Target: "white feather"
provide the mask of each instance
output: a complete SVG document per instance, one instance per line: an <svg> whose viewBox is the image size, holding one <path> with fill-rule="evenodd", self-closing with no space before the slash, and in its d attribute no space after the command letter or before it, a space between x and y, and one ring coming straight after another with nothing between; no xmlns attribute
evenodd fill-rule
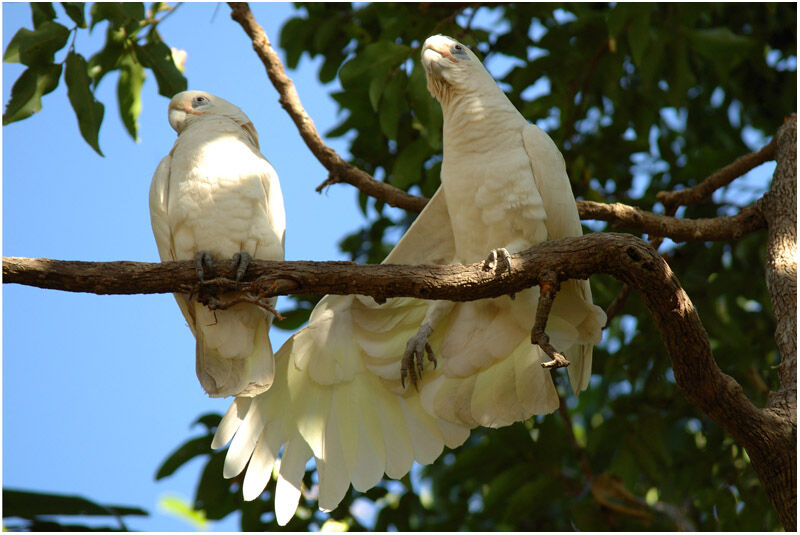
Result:
<svg viewBox="0 0 800 535"><path fill-rule="evenodd" d="M319 476L319 507L324 510L334 510L351 486L362 492L378 483L383 474L397 479L407 474L414 461L424 465L435 461L445 446L455 448L464 442L475 425L498 427L557 409L559 400L549 372L540 366L548 357L529 341L539 295L538 287L519 292L513 301L507 297L429 308L429 301L399 297L380 304L368 296L325 296L313 311L307 326L293 336L278 352L273 388L259 396L247 415L226 416L224 431L218 431L221 441L238 427L226 463L226 475L240 470L252 452L253 436L261 436L263 427L281 424L284 451L275 499L276 516L283 526L297 508L305 462L313 453ZM433 36L423 45L423 63L428 73L429 88L441 102L444 119L444 158L441 175L442 185L386 259L386 264L438 264L469 263L483 260L491 250L502 247L513 253L550 238L582 234L563 159L548 135L525 121L474 55L445 36ZM591 373L591 345L598 342L604 315L592 304L588 281L566 282L555 300L546 331L555 345L575 361L569 377L576 391L586 387ZM436 324L428 340L439 361L436 369L427 361L418 391L399 385L400 363L408 340L417 333L423 320ZM247 497L252 497L268 480L268 469L279 443L263 437L252 456L246 477ZM272 444L262 453L262 441Z"/></svg>
<svg viewBox="0 0 800 535"><path fill-rule="evenodd" d="M169 105L169 122L178 133L178 138L168 156L161 161L153 177L150 192L150 208L153 231L162 261L192 259L199 251L208 251L218 260L227 259L243 250L258 259L283 260L285 221L281 192L276 172L258 150L258 136L248 118L239 108L224 100L204 92L186 91L174 96ZM237 395L252 396L269 388L273 381L274 358L267 334L273 315L251 304L240 304L225 310L212 311L183 295L175 295L181 310L196 339L196 372L202 386L211 397Z"/></svg>

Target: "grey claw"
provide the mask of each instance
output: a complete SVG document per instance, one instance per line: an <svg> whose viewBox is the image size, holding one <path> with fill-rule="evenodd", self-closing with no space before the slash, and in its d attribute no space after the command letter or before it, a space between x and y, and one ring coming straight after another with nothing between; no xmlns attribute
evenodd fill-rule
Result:
<svg viewBox="0 0 800 535"><path fill-rule="evenodd" d="M422 378L425 357L434 364L434 369L437 367L437 361L433 351L428 341L429 336L432 332L432 328L428 324L423 324L420 328L417 334L408 341L401 365L401 386L405 388L405 379L408 377L413 386L418 389L418 383Z"/></svg>
<svg viewBox="0 0 800 535"><path fill-rule="evenodd" d="M213 274L213 256L207 251L198 251L194 257L195 268L198 278L201 283L205 283L205 278L206 272Z"/></svg>
<svg viewBox="0 0 800 535"><path fill-rule="evenodd" d="M235 270L235 282L240 282L252 260L252 255L243 250L233 255L231 269Z"/></svg>
<svg viewBox="0 0 800 535"><path fill-rule="evenodd" d="M492 249L484 262L483 267L484 271L500 270L500 264L503 264L503 269L511 273L510 253L504 248Z"/></svg>

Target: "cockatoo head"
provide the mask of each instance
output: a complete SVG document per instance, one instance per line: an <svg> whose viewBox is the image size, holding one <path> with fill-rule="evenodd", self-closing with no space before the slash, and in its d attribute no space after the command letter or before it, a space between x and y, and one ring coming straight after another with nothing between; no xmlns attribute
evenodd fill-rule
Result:
<svg viewBox="0 0 800 535"><path fill-rule="evenodd" d="M179 134L191 124L204 116L213 115L219 115L229 117L243 128L258 148L258 136L249 118L239 107L221 98L204 91L188 90L176 94L171 100L168 107L168 120L173 129Z"/></svg>
<svg viewBox="0 0 800 535"><path fill-rule="evenodd" d="M494 86L494 82L476 55L466 46L447 36L441 35L435 35L427 38L422 47L421 62L426 72L428 90L443 104L451 91L467 90L486 82L486 77Z"/></svg>

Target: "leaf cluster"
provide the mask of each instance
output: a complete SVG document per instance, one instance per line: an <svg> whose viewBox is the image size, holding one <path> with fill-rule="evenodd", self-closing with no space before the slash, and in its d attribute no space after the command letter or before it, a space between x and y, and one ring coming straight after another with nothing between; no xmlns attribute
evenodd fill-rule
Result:
<svg viewBox="0 0 800 535"><path fill-rule="evenodd" d="M576 196L589 200L624 203L660 213L656 193L694 185L715 170L764 144L796 105L796 4L624 3L398 4L298 3L296 16L285 23L279 41L291 69L306 55L322 59L317 77L329 86L342 120L326 135L347 139L352 163L401 189L428 196L438 188L442 148L440 107L427 91L419 60L420 45L430 34L445 33L474 48L523 115L549 132L563 152ZM299 512L284 529L335 527L387 530L677 530L773 530L780 526L743 449L682 397L657 331L635 294L609 326L595 354L591 386L576 399L563 383L564 373L553 372L567 410L495 430L476 429L466 444L400 481L385 482L363 495L351 491L329 516L315 509L316 474L309 465ZM87 62L70 47L62 63L53 58L85 24L82 4L61 4L74 27L60 25L50 4L32 6L34 30L19 30L4 56L29 67L13 88L3 123L19 120L41 109L40 97L54 89L66 64L68 94L95 147L103 107L91 94L105 74L118 69L129 117L122 119L134 137L140 69L152 69L161 93L169 96L186 85L156 31L161 3L144 13L143 4L94 4L89 27L108 20L106 46ZM777 363L764 271L764 233L729 243L666 243L662 249L704 322L719 366L738 381L754 404L763 404L778 380L770 367ZM199 420L205 431L178 448L158 470L159 480L198 455L207 458L193 505L215 520L241 510L243 530L279 529L272 514L273 479L259 500L242 502L240 479L222 480L223 451L208 451L219 416L207 415ZM341 241L341 248L358 262L380 263L413 218L359 193L364 225ZM681 209L679 215L693 218L726 215L756 200L768 186L764 181L751 190L732 185L702 203ZM620 291L620 282L600 275L592 279L595 302L605 309ZM303 295L282 326L295 329L305 321L317 298ZM372 511L374 520L353 513Z"/></svg>
<svg viewBox="0 0 800 535"><path fill-rule="evenodd" d="M474 47L523 115L548 130L564 153L576 196L603 202L620 202L662 212L655 193L691 185L738 157L760 147L793 109L796 93L796 7L789 4L518 4L502 5L403 5L298 4L298 16L285 23L280 40L292 68L303 54L323 58L318 79L327 84L337 75L342 89L330 92L340 107L342 119L327 135L348 138L352 163L405 190L431 196L437 187L441 150L441 111L427 92L418 59L420 43L432 33L446 33ZM596 350L592 386L577 399L560 386L568 410L496 430L475 430L468 442L413 477L382 485L360 500L377 514L371 529L426 530L678 530L774 529L780 525L742 448L686 401L678 389L658 333L639 299L633 295ZM777 379L769 368L777 362L764 275L764 236L760 233L733 243L666 244L664 250L704 322L721 368L738 379L751 399L762 404ZM343 239L340 246L359 262L380 262L413 216L399 216L380 202L359 195L366 226ZM687 217L714 217L751 203L767 188L765 182L752 191L731 188L681 212ZM593 279L595 302L606 308L620 290L620 283L605 276ZM319 525L324 517L314 511L303 526ZM354 497L350 495L334 513L340 519ZM310 470L305 477L313 497L315 476ZM352 514L346 521L359 526Z"/></svg>
<svg viewBox="0 0 800 535"><path fill-rule="evenodd" d="M87 20L85 3L65 2L60 4L64 14L59 16L53 3L31 3L33 30L22 28L15 34L6 49L3 60L12 63L21 63L27 67L14 84L3 117L4 125L27 118L42 109L41 98L56 89L63 71L69 101L76 115L80 132L85 141L100 155L99 132L103 120L105 107L94 95L100 82L109 72L118 71L117 94L121 119L131 137L138 140L138 119L141 109L140 94L148 68L155 76L160 94L169 97L187 88L186 78L181 73L171 50L160 37L157 27L161 20L175 9L161 2L154 2L147 11L143 2L106 2L92 4ZM92 32L101 22L106 24L106 40L103 48L87 59L76 50L76 41L83 32ZM56 55L65 52L64 60L56 61Z"/></svg>

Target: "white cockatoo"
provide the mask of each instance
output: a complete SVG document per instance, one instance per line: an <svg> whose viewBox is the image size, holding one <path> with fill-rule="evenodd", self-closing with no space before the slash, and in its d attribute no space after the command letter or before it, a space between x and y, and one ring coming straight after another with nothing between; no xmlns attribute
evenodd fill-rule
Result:
<svg viewBox="0 0 800 535"><path fill-rule="evenodd" d="M314 456L319 476L318 500L321 510L334 510L351 484L358 491L367 491L384 477L402 478L414 463L431 464L445 447L460 446L475 426L498 427L556 410L560 401L548 370L541 368L550 358L530 341L539 291L533 287L515 295L460 303L394 297L381 304L366 296L325 296L312 312L308 325L291 337L278 352L275 385L256 398L236 398L219 425L212 446L216 449L231 441L224 465L224 477L234 477L247 467L243 482L244 499L255 499L267 484L282 447L275 497L276 519L282 526L295 514L307 460ZM444 121L444 157L441 173L442 185L385 261L391 264L472 264L489 256L498 269L510 268L507 254L523 250L547 239L583 234L562 155L546 133L526 121L505 96L477 57L466 47L443 35L432 36L423 44L422 63L427 73L429 89L442 105ZM563 282L552 308L546 330L552 344L570 359L569 378L576 393L586 388L590 377L592 346L599 342L606 314L592 303L589 283L585 280ZM404 385L407 376L414 385Z"/></svg>
<svg viewBox="0 0 800 535"><path fill-rule="evenodd" d="M153 177L149 197L152 226L161 261L195 259L200 277L211 267L212 257L233 259L239 278L243 274L250 259L284 260L285 217L282 196L276 172L260 152L257 133L251 121L239 108L223 99L202 91L185 91L175 95L168 105L168 120L178 137L170 153L162 159ZM274 357L268 334L274 315L252 303L240 303L224 310L211 310L189 295L174 294L178 304L196 339L196 373L203 388L212 397L257 395L270 387L274 377Z"/></svg>

